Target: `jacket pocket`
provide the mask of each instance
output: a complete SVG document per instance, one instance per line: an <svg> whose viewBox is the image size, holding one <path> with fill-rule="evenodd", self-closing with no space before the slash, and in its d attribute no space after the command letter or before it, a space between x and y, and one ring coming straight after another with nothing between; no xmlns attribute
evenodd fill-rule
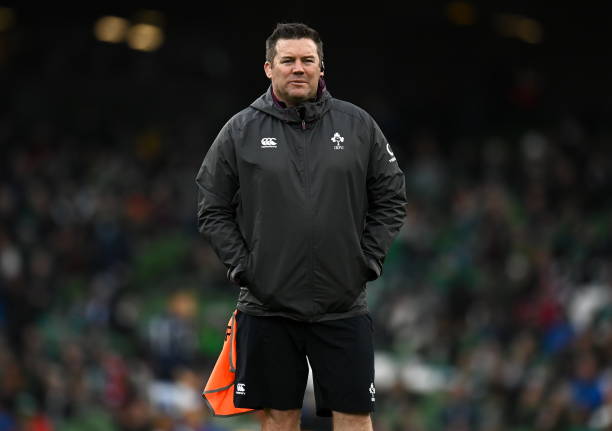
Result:
<svg viewBox="0 0 612 431"><path fill-rule="evenodd" d="M359 261L360 265L360 274L362 278L364 285L369 279L370 274L371 270L367 257L363 251L360 252L360 257Z"/></svg>
<svg viewBox="0 0 612 431"><path fill-rule="evenodd" d="M378 266L376 262L373 258L369 258L362 250L361 254L362 258L363 273L365 278L365 282L376 280L380 276L381 270Z"/></svg>
<svg viewBox="0 0 612 431"><path fill-rule="evenodd" d="M253 251L250 251L247 258L247 263L245 272L245 276L247 280L247 287L250 293L259 303L264 304L264 299L263 295L258 286L258 281L256 277L255 264L255 260L253 255Z"/></svg>

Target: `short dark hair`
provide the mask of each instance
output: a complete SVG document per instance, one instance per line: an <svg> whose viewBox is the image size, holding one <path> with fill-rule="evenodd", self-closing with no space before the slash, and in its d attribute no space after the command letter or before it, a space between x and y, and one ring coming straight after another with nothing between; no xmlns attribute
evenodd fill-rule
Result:
<svg viewBox="0 0 612 431"><path fill-rule="evenodd" d="M279 39L300 39L305 38L313 40L317 48L317 52L321 62L323 61L323 43L318 32L312 28L302 23L278 23L275 29L272 33L266 40L266 60L272 63L274 58L276 55L276 44Z"/></svg>

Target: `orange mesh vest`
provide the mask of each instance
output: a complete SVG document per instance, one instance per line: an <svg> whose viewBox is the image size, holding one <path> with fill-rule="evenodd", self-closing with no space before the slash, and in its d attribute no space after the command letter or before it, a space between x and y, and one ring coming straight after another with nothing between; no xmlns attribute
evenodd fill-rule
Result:
<svg viewBox="0 0 612 431"><path fill-rule="evenodd" d="M233 395L234 395L235 373L236 346L235 337L237 329L236 315L237 311L235 310L230 319L227 326L224 344L221 352L205 386L202 394L210 411L213 416L233 416L239 414L254 412L254 409L238 408L234 406Z"/></svg>

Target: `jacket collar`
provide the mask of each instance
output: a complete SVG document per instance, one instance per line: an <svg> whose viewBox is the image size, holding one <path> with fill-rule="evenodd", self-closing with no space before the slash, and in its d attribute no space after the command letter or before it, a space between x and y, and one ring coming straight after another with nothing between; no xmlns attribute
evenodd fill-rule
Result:
<svg viewBox="0 0 612 431"><path fill-rule="evenodd" d="M287 122L303 122L301 121L311 122L316 120L329 110L331 99L331 94L327 91L325 83L321 77L319 84L316 99L304 102L294 107L287 107L284 103L277 99L272 90L271 84L267 91L252 103L251 107L266 113Z"/></svg>

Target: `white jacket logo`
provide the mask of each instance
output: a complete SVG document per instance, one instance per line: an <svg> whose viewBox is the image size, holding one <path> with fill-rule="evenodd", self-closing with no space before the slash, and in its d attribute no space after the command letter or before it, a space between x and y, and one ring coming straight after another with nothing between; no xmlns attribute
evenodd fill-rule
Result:
<svg viewBox="0 0 612 431"><path fill-rule="evenodd" d="M237 383L236 386L236 394L241 395L245 395L246 391L246 385L243 383Z"/></svg>
<svg viewBox="0 0 612 431"><path fill-rule="evenodd" d="M276 138L272 138L266 137L268 138L262 138L261 141L261 148L277 148L277 145Z"/></svg>
<svg viewBox="0 0 612 431"><path fill-rule="evenodd" d="M372 382L369 388L369 392L371 396L371 401L375 401L375 390L374 383Z"/></svg>
<svg viewBox="0 0 612 431"><path fill-rule="evenodd" d="M389 162L392 162L396 160L396 159L391 149L389 144L387 142L386 148L388 153L392 156L390 160L389 158Z"/></svg>
<svg viewBox="0 0 612 431"><path fill-rule="evenodd" d="M331 141L335 143L334 150L340 150L344 149L344 146L339 144L343 142L344 142L344 137L343 137L337 132L335 132L335 133L331 139Z"/></svg>

